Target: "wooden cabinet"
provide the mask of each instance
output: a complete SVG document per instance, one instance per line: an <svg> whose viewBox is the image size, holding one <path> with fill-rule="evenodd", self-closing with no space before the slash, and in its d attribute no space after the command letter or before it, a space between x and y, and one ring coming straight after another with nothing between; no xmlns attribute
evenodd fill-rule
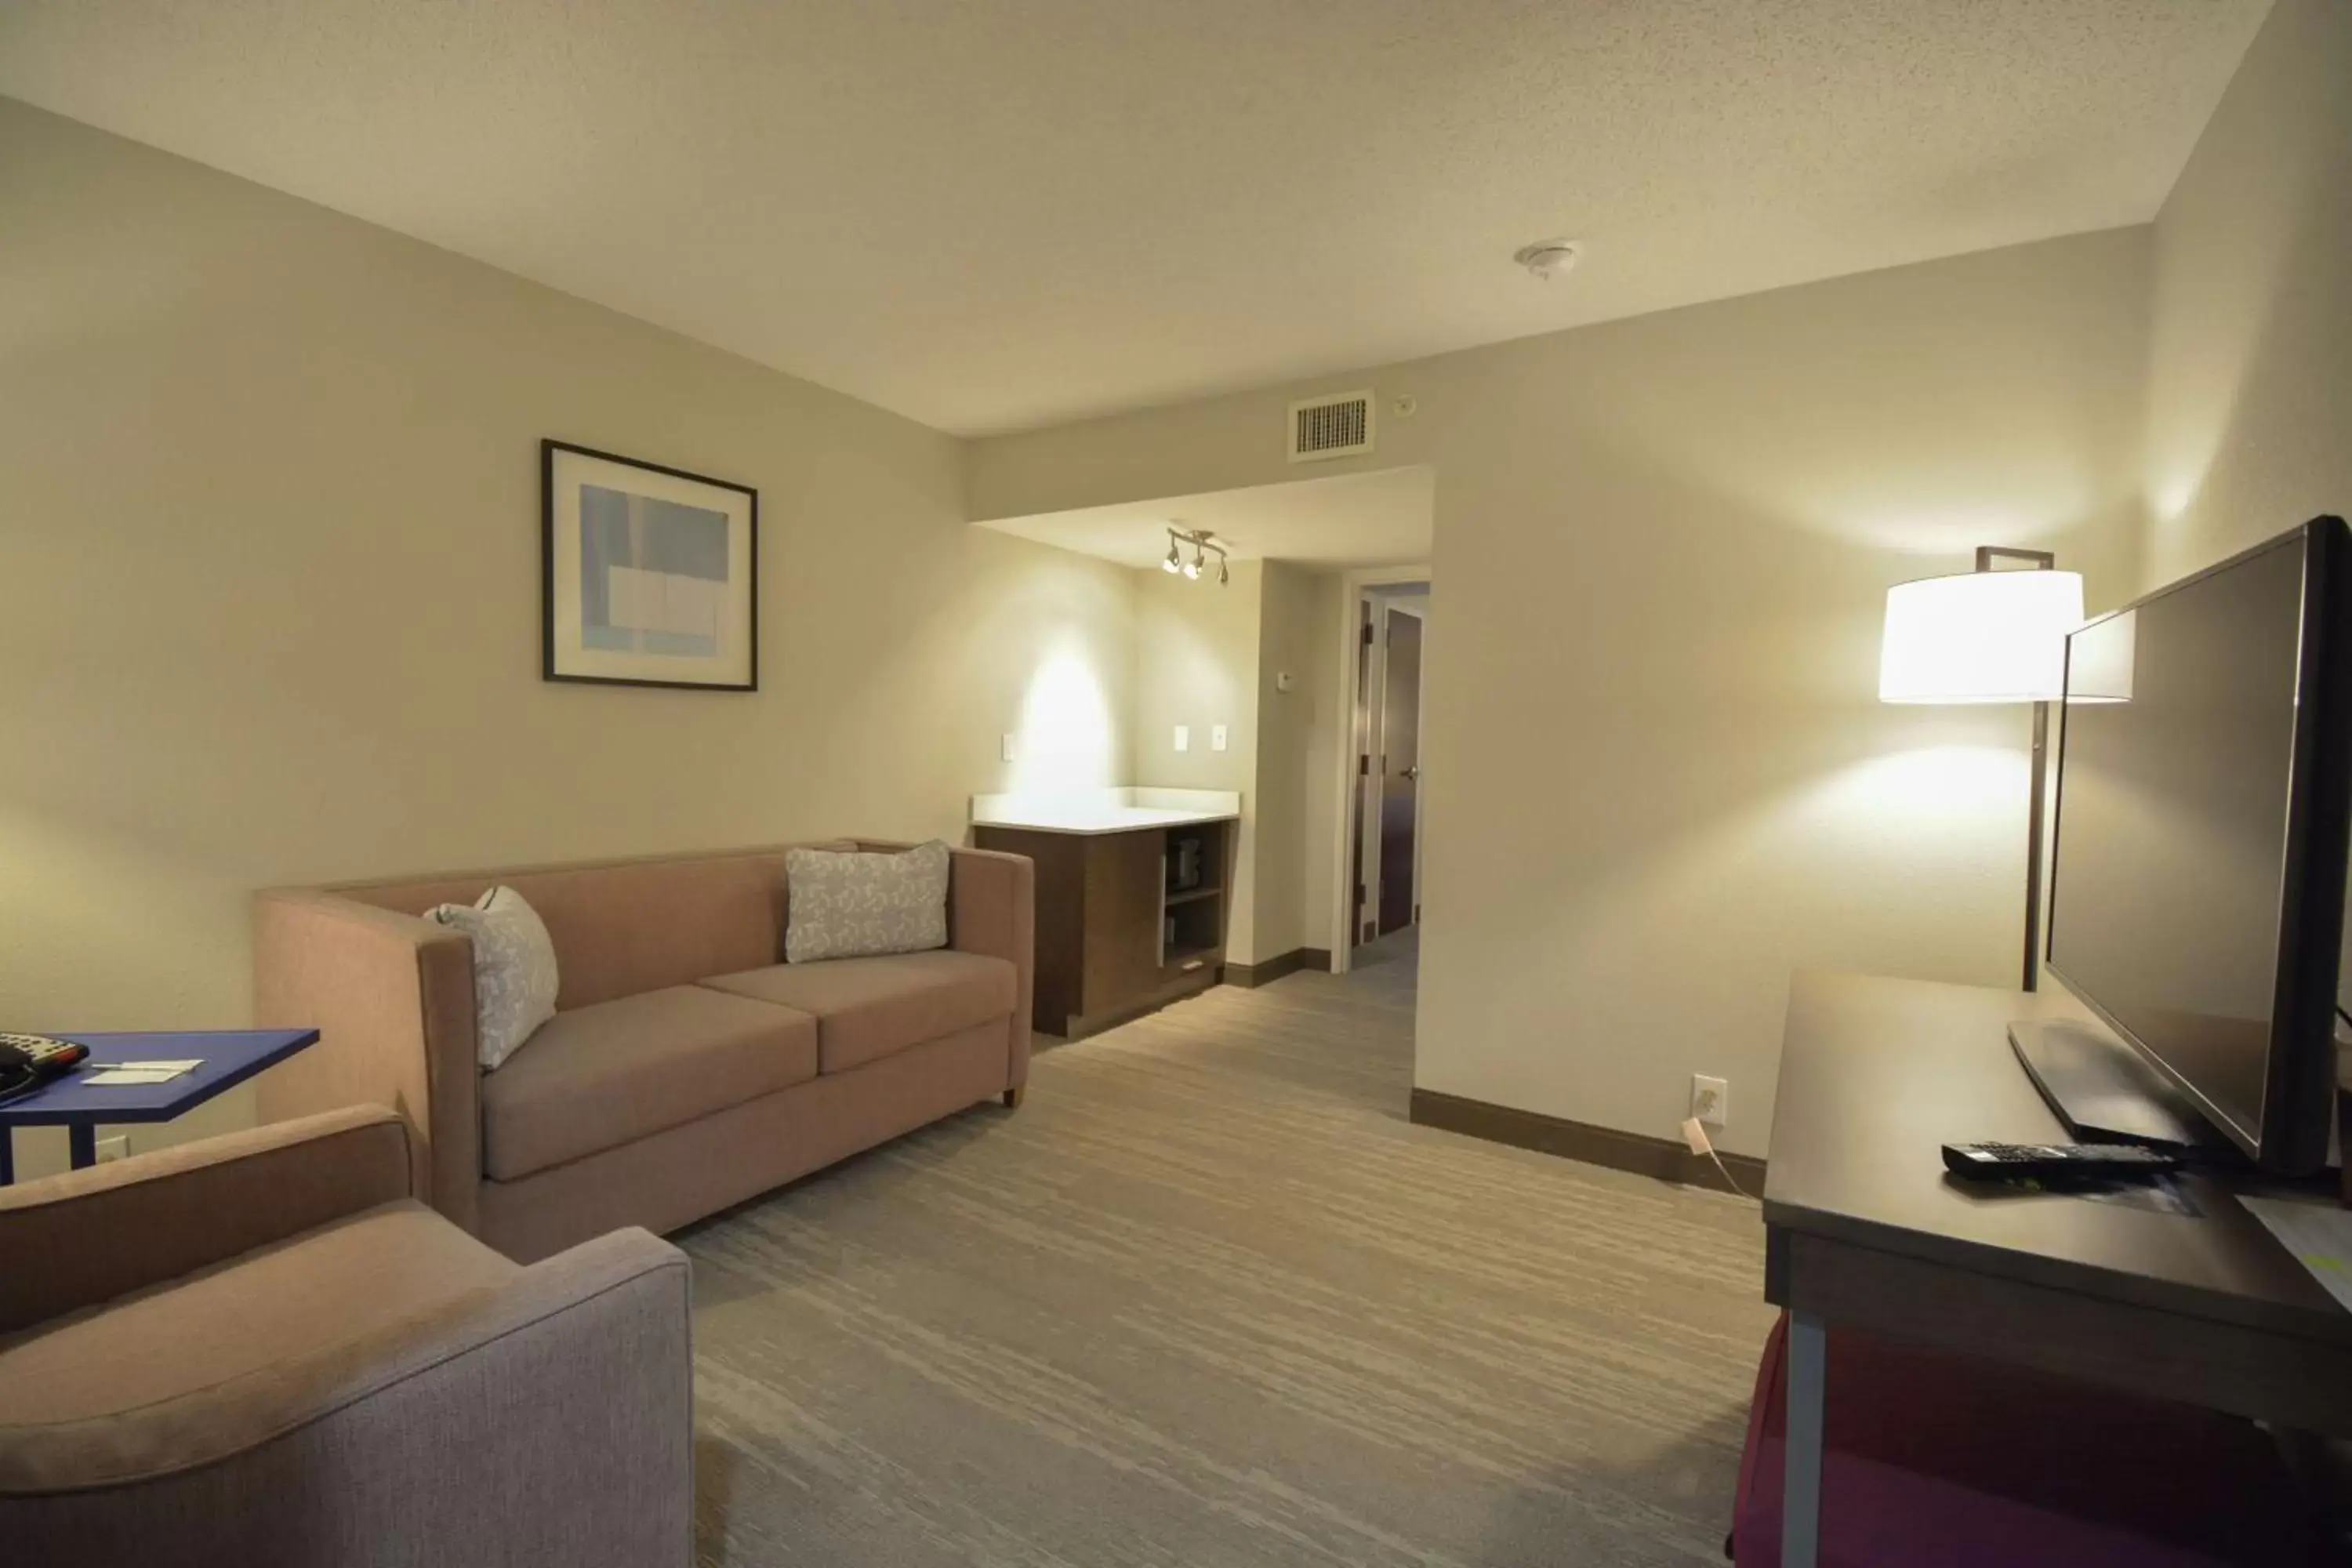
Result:
<svg viewBox="0 0 2352 1568"><path fill-rule="evenodd" d="M1068 1039L1081 1037L1215 984L1222 976L1234 836L1227 820L1086 834L992 825L974 827L977 847L1024 855L1035 863L1035 1027Z"/></svg>

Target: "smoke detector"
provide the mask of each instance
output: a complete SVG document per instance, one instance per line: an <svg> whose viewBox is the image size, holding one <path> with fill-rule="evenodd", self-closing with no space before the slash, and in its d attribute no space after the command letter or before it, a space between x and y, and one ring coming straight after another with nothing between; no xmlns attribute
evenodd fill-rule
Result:
<svg viewBox="0 0 2352 1568"><path fill-rule="evenodd" d="M1580 246L1576 242L1562 238L1539 241L1519 247L1512 258L1540 280L1547 281L1568 275L1574 268L1580 255Z"/></svg>

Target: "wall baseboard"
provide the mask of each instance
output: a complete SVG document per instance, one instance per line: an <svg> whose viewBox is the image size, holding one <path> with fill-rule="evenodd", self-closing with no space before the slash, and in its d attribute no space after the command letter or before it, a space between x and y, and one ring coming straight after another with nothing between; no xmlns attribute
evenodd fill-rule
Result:
<svg viewBox="0 0 2352 1568"><path fill-rule="evenodd" d="M1675 1141L1642 1135L1417 1088L1411 1090L1410 1121L1496 1142L1631 1172L1661 1180L1725 1191L1730 1190L1711 1161ZM1768 1165L1761 1158L1717 1151L1725 1166L1751 1197L1761 1194Z"/></svg>
<svg viewBox="0 0 2352 1568"><path fill-rule="evenodd" d="M1329 972L1331 956L1328 949L1298 948L1255 964L1243 964L1228 962L1223 966L1223 984L1244 988L1254 988L1298 971Z"/></svg>

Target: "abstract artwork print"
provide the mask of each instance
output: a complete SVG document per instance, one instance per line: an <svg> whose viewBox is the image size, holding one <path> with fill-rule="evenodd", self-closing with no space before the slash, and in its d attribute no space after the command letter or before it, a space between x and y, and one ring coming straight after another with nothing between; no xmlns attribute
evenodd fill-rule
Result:
<svg viewBox="0 0 2352 1568"><path fill-rule="evenodd" d="M608 649L715 658L720 653L721 615L729 576L727 518L720 512L590 484L581 487L581 633L587 647Z"/></svg>

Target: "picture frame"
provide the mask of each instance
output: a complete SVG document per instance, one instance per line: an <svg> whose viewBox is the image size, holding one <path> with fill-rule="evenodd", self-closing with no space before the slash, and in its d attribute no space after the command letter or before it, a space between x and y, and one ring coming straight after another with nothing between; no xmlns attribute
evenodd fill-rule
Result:
<svg viewBox="0 0 2352 1568"><path fill-rule="evenodd" d="M751 692L758 690L758 490L749 486L550 438L541 440L542 678L549 681Z"/></svg>

